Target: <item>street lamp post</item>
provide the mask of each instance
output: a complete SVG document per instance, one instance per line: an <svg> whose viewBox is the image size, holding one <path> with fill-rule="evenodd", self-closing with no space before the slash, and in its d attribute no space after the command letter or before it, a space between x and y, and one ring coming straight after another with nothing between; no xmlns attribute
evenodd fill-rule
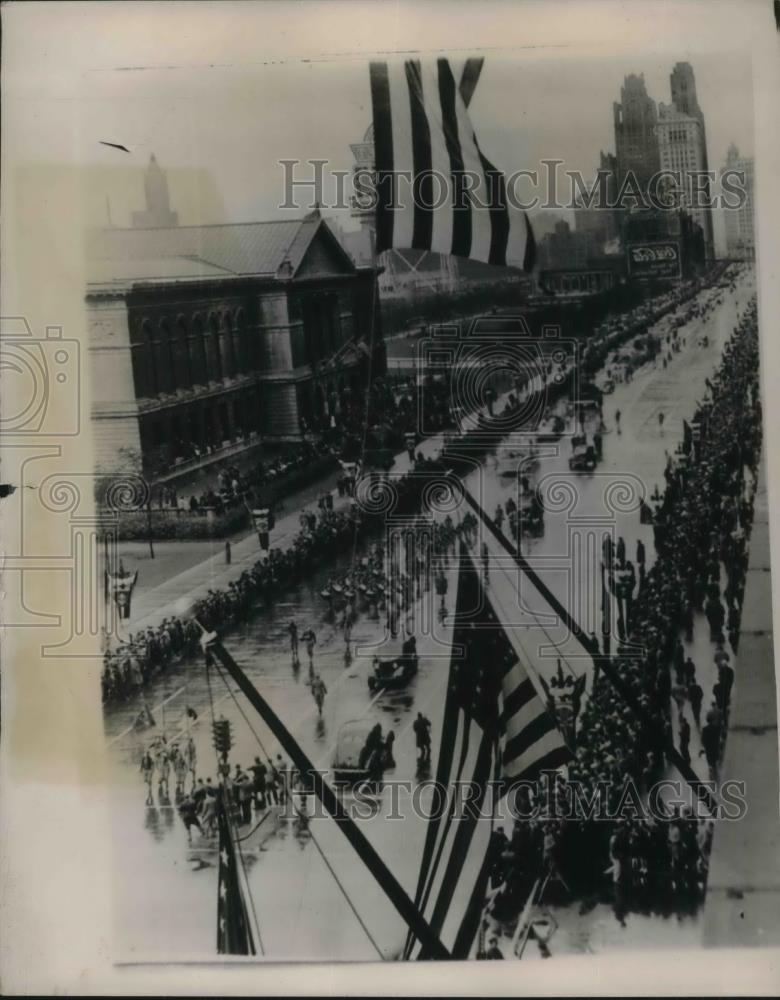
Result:
<svg viewBox="0 0 780 1000"><path fill-rule="evenodd" d="M152 522L151 497L147 500L147 523L148 539L151 559L155 558L152 533Z"/></svg>

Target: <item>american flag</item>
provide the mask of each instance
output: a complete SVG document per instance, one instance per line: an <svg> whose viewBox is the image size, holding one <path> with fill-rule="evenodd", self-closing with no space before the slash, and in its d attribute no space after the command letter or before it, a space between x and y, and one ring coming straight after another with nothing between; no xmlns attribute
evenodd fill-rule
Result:
<svg viewBox="0 0 780 1000"><path fill-rule="evenodd" d="M510 265L532 270L535 260L535 244L528 216L508 199L504 175L483 155L466 109L483 61L469 59L459 86L447 58L434 61L371 62L370 71L374 132L377 205L376 212L376 252L397 248L407 248L465 257L497 265Z"/></svg>
<svg viewBox="0 0 780 1000"><path fill-rule="evenodd" d="M255 948L246 908L239 880L237 861L228 818L222 796L220 796L217 811L219 842L218 906L217 917L217 949L219 954L255 955Z"/></svg>
<svg viewBox="0 0 780 1000"><path fill-rule="evenodd" d="M437 786L453 789L465 781L471 782L471 807L459 810L457 795L453 795L448 809L436 811L428 824L415 901L454 958L467 958L478 929L488 881L487 839L491 823L478 820L490 817L495 800L516 780L533 780L546 770L556 770L573 757L528 669L504 628L468 551L462 546L447 698L445 705L436 780ZM458 906L452 906L459 884L473 883L471 895ZM410 933L404 955L411 958L415 943ZM490 780L497 782L498 794L491 797ZM421 948L419 958L428 957Z"/></svg>

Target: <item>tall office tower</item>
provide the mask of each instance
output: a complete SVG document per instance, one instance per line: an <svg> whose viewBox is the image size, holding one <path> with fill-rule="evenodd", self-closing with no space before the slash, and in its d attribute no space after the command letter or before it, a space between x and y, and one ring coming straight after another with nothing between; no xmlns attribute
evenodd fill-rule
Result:
<svg viewBox="0 0 780 1000"><path fill-rule="evenodd" d="M741 157L737 146L732 143L728 148L725 164L721 171L722 178L724 171L738 171L743 177L744 183L740 185L744 188L745 196L738 208L723 208L725 221L727 249L728 256L743 259L755 259L754 211L753 200L754 178L754 161L752 157Z"/></svg>
<svg viewBox="0 0 780 1000"><path fill-rule="evenodd" d="M684 178L694 172L707 172L708 166L705 119L698 102L694 71L689 62L677 62L670 76L671 105L660 104L657 131L661 165L662 170L680 171ZM714 254L713 228L711 207L690 205L689 213L702 229L705 241L705 252L709 258ZM700 193L698 197L702 203L708 203L711 195L711 185L709 179L703 178L697 185ZM685 185L686 190L691 191L690 179Z"/></svg>
<svg viewBox="0 0 780 1000"><path fill-rule="evenodd" d="M643 75L631 74L625 77L621 92L621 101L613 104L618 186L622 186L629 171L634 175L640 190L645 191L652 177L659 169L659 153L656 133L657 113L655 102L648 96Z"/></svg>
<svg viewBox="0 0 780 1000"><path fill-rule="evenodd" d="M688 213L701 228L704 235L706 256L711 257L713 253L713 233L712 214L709 202L711 192L709 180L705 178L694 181L693 176L707 170L706 144L703 119L680 111L675 105L666 105L662 103L659 108L659 118L656 130L658 138L661 170L674 172L680 175L684 191L689 193L690 200L685 206Z"/></svg>

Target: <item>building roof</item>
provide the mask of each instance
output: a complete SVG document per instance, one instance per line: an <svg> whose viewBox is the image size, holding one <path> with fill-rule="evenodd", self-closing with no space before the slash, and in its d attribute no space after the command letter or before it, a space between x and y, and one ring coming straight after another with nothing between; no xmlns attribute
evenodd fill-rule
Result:
<svg viewBox="0 0 780 1000"><path fill-rule="evenodd" d="M89 285L108 285L128 282L158 280L176 280L184 278L196 278L205 279L215 277L223 277L231 273L196 258L169 257L138 260L96 260L89 263Z"/></svg>
<svg viewBox="0 0 780 1000"><path fill-rule="evenodd" d="M89 284L99 284L111 281L159 281L170 279L240 276L275 276L287 261L290 266L288 276L294 275L319 228L324 224L317 211L302 219L234 224L183 226L167 228L109 228L90 231L87 236L87 249Z"/></svg>

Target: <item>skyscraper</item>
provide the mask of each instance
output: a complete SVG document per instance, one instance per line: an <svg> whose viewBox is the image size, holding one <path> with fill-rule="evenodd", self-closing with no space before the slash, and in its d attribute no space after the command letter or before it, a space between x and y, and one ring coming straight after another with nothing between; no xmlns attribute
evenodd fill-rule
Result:
<svg viewBox="0 0 780 1000"><path fill-rule="evenodd" d="M694 72L690 63L684 62L677 62L670 76L671 101L680 114L699 118L703 121L703 114L698 104Z"/></svg>
<svg viewBox="0 0 780 1000"><path fill-rule="evenodd" d="M648 96L643 75L631 74L625 77L621 92L621 100L613 104L618 186L622 186L629 171L635 178L641 191L645 191L651 178L659 169L659 157L658 142L655 130L657 122L657 111L655 102Z"/></svg>
<svg viewBox="0 0 780 1000"><path fill-rule="evenodd" d="M153 153L144 176L145 210L133 212L132 219L133 228L170 228L178 225L178 214L170 209L168 185L166 175L157 162Z"/></svg>
<svg viewBox="0 0 780 1000"><path fill-rule="evenodd" d="M704 236L706 255L713 256L713 231L711 210L708 206L710 195L710 182L705 178L692 182L692 175L699 174L707 169L706 147L703 122L700 118L680 112L675 105L665 105L661 103L659 110L659 119L657 127L661 170L680 174L683 190L690 200L683 203L688 213L701 228Z"/></svg>
<svg viewBox="0 0 780 1000"><path fill-rule="evenodd" d="M754 162L753 158L740 156L738 148L732 143L728 148L725 164L721 171L721 177L724 171L737 171L744 176L744 188L746 197L738 208L731 209L724 207L727 249L728 256L746 259L755 259L754 212L753 208Z"/></svg>
<svg viewBox="0 0 780 1000"><path fill-rule="evenodd" d="M659 105L659 119L656 128L661 169L680 173L683 183L683 190L693 195L692 202L688 209L690 215L703 230L706 256L713 256L713 229L711 209L708 205L711 192L710 180L704 177L693 185L690 175L703 173L708 170L708 161L704 115L698 103L693 67L688 62L678 62L670 75L671 105ZM694 185L698 186L698 195L694 194Z"/></svg>

